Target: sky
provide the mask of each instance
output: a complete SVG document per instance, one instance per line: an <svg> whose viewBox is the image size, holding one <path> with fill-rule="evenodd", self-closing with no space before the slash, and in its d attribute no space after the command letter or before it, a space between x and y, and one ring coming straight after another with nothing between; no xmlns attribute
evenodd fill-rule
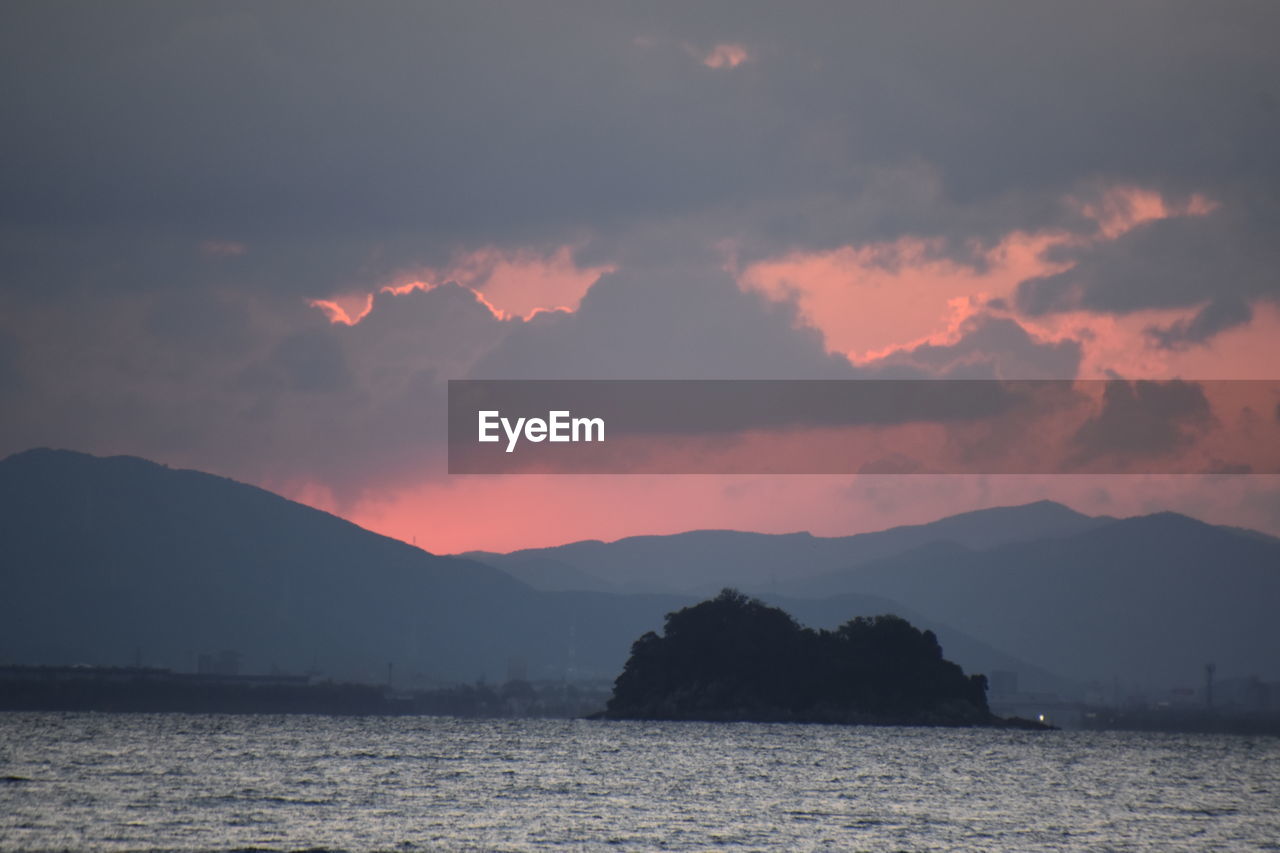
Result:
<svg viewBox="0 0 1280 853"><path fill-rule="evenodd" d="M1262 2L879 3L609 2L11 2L0 28L0 102L6 125L0 181L0 455L40 446L135 455L253 483L435 551L494 550L701 528L848 534L989 506L1052 498L1087 512L1123 515L1167 509L1280 534L1280 478L1272 476L592 475L448 476L444 452L445 382L462 378L967 378L1280 379L1280 5Z"/></svg>

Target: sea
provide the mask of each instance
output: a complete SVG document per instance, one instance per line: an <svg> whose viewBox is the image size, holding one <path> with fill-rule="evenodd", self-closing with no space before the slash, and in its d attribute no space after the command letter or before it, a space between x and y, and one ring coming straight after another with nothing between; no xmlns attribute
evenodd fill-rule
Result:
<svg viewBox="0 0 1280 853"><path fill-rule="evenodd" d="M0 712L0 850L620 850L1057 851L1280 850L1280 738L1142 733L727 724L385 717L262 716Z"/></svg>

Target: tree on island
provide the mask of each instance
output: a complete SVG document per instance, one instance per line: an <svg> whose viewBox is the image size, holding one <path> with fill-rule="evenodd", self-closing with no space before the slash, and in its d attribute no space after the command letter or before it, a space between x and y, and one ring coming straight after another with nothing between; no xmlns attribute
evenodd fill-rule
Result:
<svg viewBox="0 0 1280 853"><path fill-rule="evenodd" d="M935 635L892 615L855 618L834 631L803 628L786 612L727 588L715 598L667 615L662 637L650 631L636 641L603 716L620 719L713 720L950 725L980 725L998 722L987 707L985 675L966 676L958 665L944 659Z"/></svg>

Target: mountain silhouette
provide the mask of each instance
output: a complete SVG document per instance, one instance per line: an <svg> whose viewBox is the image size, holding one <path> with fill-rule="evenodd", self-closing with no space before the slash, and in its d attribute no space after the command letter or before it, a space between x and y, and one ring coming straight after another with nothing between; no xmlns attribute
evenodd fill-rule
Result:
<svg viewBox="0 0 1280 853"><path fill-rule="evenodd" d="M811 626L833 628L848 616L837 603L842 596L893 601L896 613L935 632L970 671L1017 670L1022 689L1073 693L1076 685L1091 681L1142 688L1199 687L1206 662L1215 662L1221 675L1280 680L1280 626L1272 613L1280 595L1280 540L1255 531L1209 524L1171 512L1125 519L1087 516L1052 501L974 511L923 524L852 536L824 538L801 534L772 535L727 531L700 531L482 555L486 561L535 586L684 591L701 596L730 585L779 605ZM1002 650L1024 662L997 661L989 650Z"/></svg>
<svg viewBox="0 0 1280 853"><path fill-rule="evenodd" d="M1199 686L1205 662L1216 662L1220 677L1280 678L1280 629L1273 613L1280 596L1280 541L1256 532L1211 525L1169 512L1129 519L1091 518L1051 502L968 513L925 525L837 538L710 531L571 545L507 556L563 563L560 580L572 586L576 572L617 591L637 587L648 565L658 593L534 589L509 562L438 556L257 488L209 474L168 468L145 460L41 449L0 460L0 663L145 664L190 672L200 654L238 651L244 672L313 671L339 678L383 683L390 669L398 687L504 678L513 662L531 678L614 679L636 637L661 627L664 615L706 596L669 590L726 581L815 627L832 629L854 617L893 612L934 635L967 672L1017 671L1023 688L1071 693L1079 682L1117 678L1150 687Z"/></svg>
<svg viewBox="0 0 1280 853"><path fill-rule="evenodd" d="M39 449L0 460L0 663L121 665L137 662L189 672L203 653L239 652L243 672L312 671L343 679L383 683L391 663L393 681L401 686L505 678L513 659L531 678L614 679L635 637L661 626L665 613L695 602L690 596L538 591L494 568L472 560L437 556L258 488L204 473L170 468L135 457L101 458L69 451ZM929 622L969 670L1017 665L1017 659L935 622ZM823 609L820 618L837 620L905 609L882 598L849 596L833 614Z"/></svg>
<svg viewBox="0 0 1280 853"><path fill-rule="evenodd" d="M773 534L716 530L702 530L663 536L634 536L611 542L585 541L547 548L526 549L503 554L478 551L460 555L496 566L536 588L660 592L705 595L730 585L765 590L803 578L821 575L868 561L896 555L935 541L951 541L973 548L987 548L1012 542L1074 533L1104 525L1113 519L1090 517L1050 500L1020 506L992 508L963 513L926 524L902 526L883 531L838 537L818 537L807 533Z"/></svg>
<svg viewBox="0 0 1280 853"><path fill-rule="evenodd" d="M79 453L41 449L0 460L0 527L5 595L0 598L0 660L25 663L149 664L190 671L201 652L238 651L247 670L319 671L342 678L385 682L388 662L402 678L419 677L426 682L505 677L509 658L519 655L538 674L574 666L590 676L613 677L634 634L658 623L662 613L682 600L540 594L497 569L469 560L437 556L257 488L200 472L176 470L133 457L98 458Z"/></svg>
<svg viewBox="0 0 1280 853"><path fill-rule="evenodd" d="M1205 662L1215 662L1222 677L1256 675L1268 680L1280 679L1280 624L1275 611L1280 598L1280 540L1252 531L1208 524L1183 515L1168 512L1113 521L1072 535L976 550L954 543L935 543L895 556L789 584L783 590L787 595L821 599L844 592L885 596L1000 648L1017 649L1019 654L1063 676L1084 680L1123 679L1126 683L1160 689L1201 685Z"/></svg>

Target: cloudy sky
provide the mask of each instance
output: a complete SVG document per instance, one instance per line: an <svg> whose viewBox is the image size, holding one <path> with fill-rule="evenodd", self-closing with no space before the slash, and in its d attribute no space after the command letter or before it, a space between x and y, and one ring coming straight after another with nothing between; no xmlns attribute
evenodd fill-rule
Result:
<svg viewBox="0 0 1280 853"><path fill-rule="evenodd" d="M0 106L5 117L0 196L0 455L39 445L137 455L252 482L438 551L511 547L705 527L850 533L984 506L1053 497L1086 511L1125 514L1167 508L1280 533L1280 479L1266 476L1156 477L702 476L448 477L444 459L444 383L451 378L831 378L890 375L971 378L1280 379L1280 6L1273 3L965 3L253 2L39 2L8 2L0 32Z"/></svg>

